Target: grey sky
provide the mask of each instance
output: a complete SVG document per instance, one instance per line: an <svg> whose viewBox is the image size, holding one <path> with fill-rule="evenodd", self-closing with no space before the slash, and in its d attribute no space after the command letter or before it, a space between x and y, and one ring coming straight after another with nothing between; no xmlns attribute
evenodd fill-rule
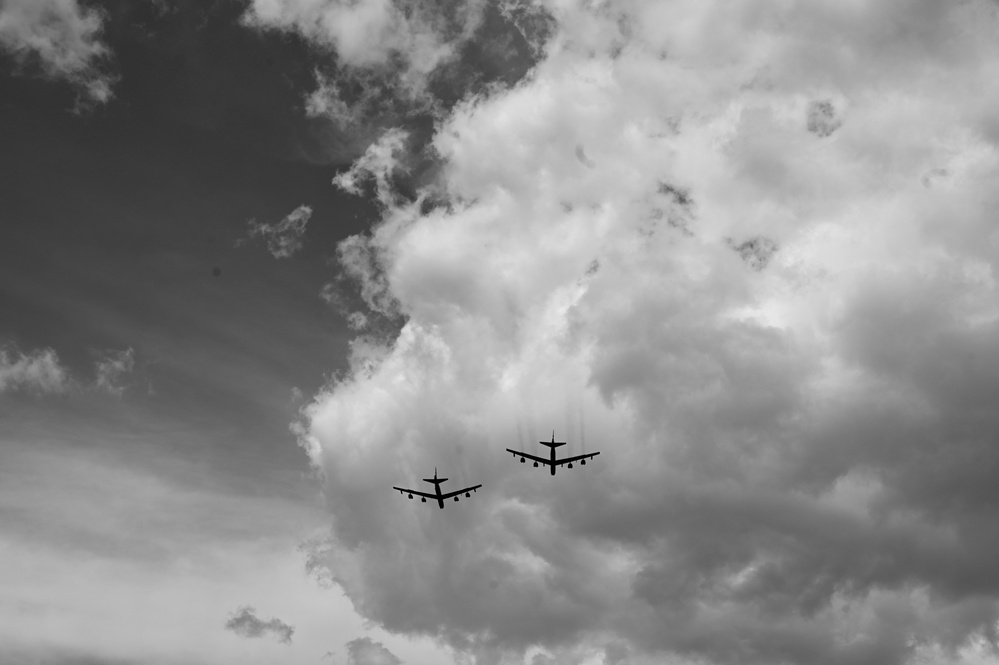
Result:
<svg viewBox="0 0 999 665"><path fill-rule="evenodd" d="M998 8L987 0L708 4L691 0L589 3L260 0L235 3L47 1L35 7L10 1L0 8L2 172L0 282L0 543L8 555L0 580L0 657L161 663L314 662L323 653L347 663L891 665L997 663L999 455L999 236L996 231ZM510 457L506 446L536 453L553 428L569 454L601 450L592 464L550 477ZM483 490L443 511L391 492L391 485L415 487L436 468L456 487L481 483ZM93 97L93 81L107 81L107 96Z"/></svg>

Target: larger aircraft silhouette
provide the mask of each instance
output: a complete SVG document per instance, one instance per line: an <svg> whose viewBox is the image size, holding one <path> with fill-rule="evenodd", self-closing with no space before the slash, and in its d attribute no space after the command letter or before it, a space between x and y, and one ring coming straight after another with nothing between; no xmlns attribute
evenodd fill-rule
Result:
<svg viewBox="0 0 999 665"><path fill-rule="evenodd" d="M550 447L551 451L549 460L526 453L509 449L505 449L509 452L513 453L514 457L520 456L521 463L525 463L527 458L534 460L534 466L538 467L539 463L549 465L551 470L551 475L555 475L557 466L567 464L570 470L572 467L572 462L579 461L584 466L587 459L590 459L601 453L598 452L559 459L556 458L556 448L566 444L566 442L554 442L554 429L551 442L540 441L541 444Z"/></svg>
<svg viewBox="0 0 999 665"><path fill-rule="evenodd" d="M434 499L437 501L440 508L444 509L444 500L453 497L455 502L459 501L459 495L463 493L470 498L470 493L483 486L481 484L459 490L445 494L441 494L440 484L448 480L447 478L437 479L437 470L435 466L434 479L422 479L426 482L434 484L435 488L435 494L421 492L414 490L393 486L393 489L399 490L402 493L408 493L408 498L412 500L414 494L421 497L421 502L426 502L427 498Z"/></svg>

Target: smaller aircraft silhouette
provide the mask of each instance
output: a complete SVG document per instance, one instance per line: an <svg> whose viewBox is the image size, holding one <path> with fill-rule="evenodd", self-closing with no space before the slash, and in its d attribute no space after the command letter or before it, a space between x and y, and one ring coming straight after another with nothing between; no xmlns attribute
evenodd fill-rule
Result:
<svg viewBox="0 0 999 665"><path fill-rule="evenodd" d="M475 491L482 486L481 484L444 494L441 493L440 484L448 480L447 478L438 479L436 466L433 479L422 479L426 482L433 483L435 487L435 494L426 493L404 488L393 486L393 489L399 490L402 493L408 493L408 498L412 499L414 494L421 497L421 502L426 502L427 498L434 499L437 501L440 508L444 509L444 500L453 497L455 502L459 501L459 495L464 493L466 497L470 497L470 493Z"/></svg>
<svg viewBox="0 0 999 665"><path fill-rule="evenodd" d="M540 444L550 447L551 451L549 460L526 453L509 449L505 449L509 452L513 453L514 457L520 456L521 463L525 463L527 458L534 460L534 466L538 467L539 463L549 465L551 469L551 475L555 475L557 466L567 464L570 470L572 467L572 462L580 461L580 464L585 465L587 459L590 459L601 453L597 452L560 459L556 459L556 448L566 444L566 442L554 442L554 429L551 442L540 441Z"/></svg>

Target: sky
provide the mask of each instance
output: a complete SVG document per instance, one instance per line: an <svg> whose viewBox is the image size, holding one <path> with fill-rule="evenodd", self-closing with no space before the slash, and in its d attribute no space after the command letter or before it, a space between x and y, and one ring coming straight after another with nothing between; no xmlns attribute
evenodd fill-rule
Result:
<svg viewBox="0 0 999 665"><path fill-rule="evenodd" d="M999 6L992 0L735 0L216 0L0 0L0 661L16 663L165 664L283 663L523 665L985 665L999 662L999 296L999 194ZM509 455L507 447L538 455L553 432L569 455L600 451L591 464L551 476ZM451 488L482 483L479 492L442 510L392 492L393 485L422 489L435 468Z"/></svg>

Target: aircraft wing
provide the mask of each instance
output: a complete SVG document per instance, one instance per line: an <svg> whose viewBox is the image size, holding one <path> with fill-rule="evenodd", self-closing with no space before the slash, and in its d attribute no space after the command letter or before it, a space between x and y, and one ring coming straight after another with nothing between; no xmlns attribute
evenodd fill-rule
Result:
<svg viewBox="0 0 999 665"><path fill-rule="evenodd" d="M543 464L551 464L550 459L535 456L530 454L517 451L510 449L506 449L507 451L515 454L521 457L525 457L534 461L539 462Z"/></svg>
<svg viewBox="0 0 999 665"><path fill-rule="evenodd" d="M438 498L436 494L432 494L409 489L397 487L392 488L401 492L415 495L436 500Z"/></svg>
<svg viewBox="0 0 999 665"><path fill-rule="evenodd" d="M467 492L476 490L483 486L480 484L474 486L451 492L444 494L439 498L443 499L448 499Z"/></svg>
<svg viewBox="0 0 999 665"><path fill-rule="evenodd" d="M590 459L601 453L596 452L594 453L581 455L557 460L555 465L560 465L568 463L586 459Z"/></svg>

